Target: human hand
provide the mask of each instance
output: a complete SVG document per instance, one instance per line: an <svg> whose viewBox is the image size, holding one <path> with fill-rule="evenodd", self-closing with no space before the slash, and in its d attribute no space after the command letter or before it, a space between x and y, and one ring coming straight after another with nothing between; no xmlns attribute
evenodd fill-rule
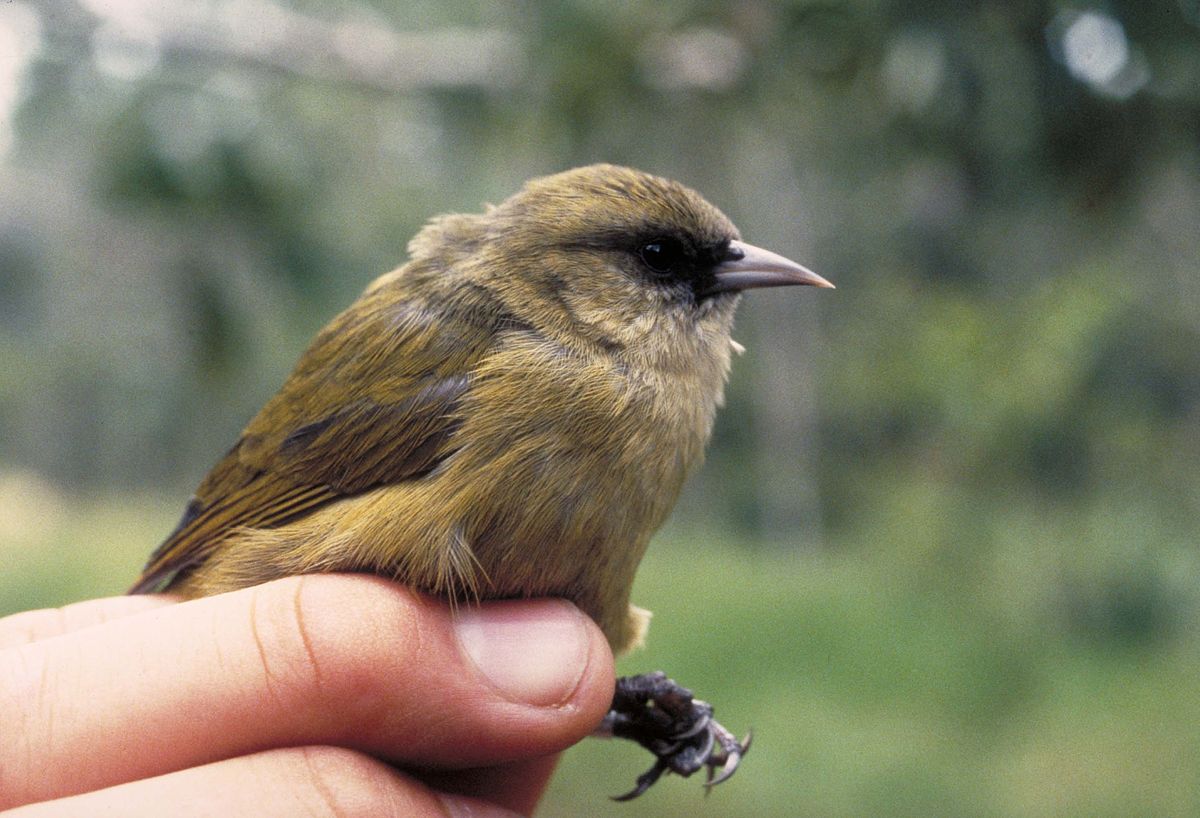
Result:
<svg viewBox="0 0 1200 818"><path fill-rule="evenodd" d="M452 612L445 605L373 576L316 575L288 578L241 591L184 602L163 595L98 599L58 609L22 613L0 620L0 809L4 816L163 815L298 815L490 816L532 812L553 770L557 754L596 728L611 703L614 683L611 652L597 627L569 603L556 600L493 602Z"/></svg>

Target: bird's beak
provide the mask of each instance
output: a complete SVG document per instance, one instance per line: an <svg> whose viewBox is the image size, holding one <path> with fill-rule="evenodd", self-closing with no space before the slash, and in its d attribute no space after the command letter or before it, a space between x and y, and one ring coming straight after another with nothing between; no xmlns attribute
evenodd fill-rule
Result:
<svg viewBox="0 0 1200 818"><path fill-rule="evenodd" d="M714 283L703 295L727 291L738 291L754 288L799 285L807 285L825 288L835 288L832 283L808 269L778 254L741 241L731 241L724 259L713 268Z"/></svg>

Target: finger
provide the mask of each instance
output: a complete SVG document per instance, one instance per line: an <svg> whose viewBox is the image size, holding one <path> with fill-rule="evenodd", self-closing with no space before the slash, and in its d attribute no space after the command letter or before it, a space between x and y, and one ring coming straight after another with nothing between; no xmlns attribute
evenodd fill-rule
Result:
<svg viewBox="0 0 1200 818"><path fill-rule="evenodd" d="M587 735L607 711L613 688L611 655L600 631L571 605L557 600L492 603L451 616L446 606L374 577L327 575L289 578L247 590L160 608L0 653L0 776L0 807L84 792L277 747L327 744L358 749L401 765L426 768L490 766L557 752Z"/></svg>
<svg viewBox="0 0 1200 818"><path fill-rule="evenodd" d="M6 818L88 818L99 815L143 816L187 818L218 815L291 818L297 815L348 818L359 816L413 818L467 815L480 818L509 818L515 814L479 800L440 794L367 755L339 748L323 746L280 749L233 759L79 795L31 805L5 813Z"/></svg>
<svg viewBox="0 0 1200 818"><path fill-rule="evenodd" d="M532 814L543 794L558 763L559 754L554 754L491 767L449 772L419 773L418 777L436 790L474 797L488 803L496 803L523 815Z"/></svg>
<svg viewBox="0 0 1200 818"><path fill-rule="evenodd" d="M142 595L105 598L85 601L58 608L51 608L22 612L0 619L0 650L11 647L48 638L177 602L177 598L164 595Z"/></svg>

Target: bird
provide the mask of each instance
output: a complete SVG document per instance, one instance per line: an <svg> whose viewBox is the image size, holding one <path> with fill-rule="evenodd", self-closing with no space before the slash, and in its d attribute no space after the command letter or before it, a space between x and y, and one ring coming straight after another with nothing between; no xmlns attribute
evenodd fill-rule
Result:
<svg viewBox="0 0 1200 818"><path fill-rule="evenodd" d="M727 216L692 189L669 179L618 165L594 164L532 179L512 196L477 213L437 215L408 243L408 261L370 283L360 297L319 332L287 378L199 485L176 528L152 554L130 593L172 592L190 598L230 591L289 575L322 572L371 572L461 605L489 599L559 597L570 600L597 623L617 656L642 643L650 614L630 603L633 576L653 534L666 520L686 479L702 462L737 344L731 336L735 308L744 289L797 285L833 288L827 280L783 256L747 243ZM711 718L713 708L660 672L621 678L602 731L636 741L656 755L655 764L622 799L640 795L667 770L686 776L704 768L712 785L735 771L748 746Z"/></svg>

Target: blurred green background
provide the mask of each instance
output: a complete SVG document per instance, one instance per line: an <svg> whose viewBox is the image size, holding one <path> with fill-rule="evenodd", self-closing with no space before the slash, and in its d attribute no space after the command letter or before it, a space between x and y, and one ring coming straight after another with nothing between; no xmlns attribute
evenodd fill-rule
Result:
<svg viewBox="0 0 1200 818"><path fill-rule="evenodd" d="M657 613L648 648L621 662L626 673L662 666L712 700L731 728L755 727L755 748L739 776L704 800L695 781L668 780L633 805L605 805L647 762L639 750L590 741L568 754L542 814L817 816L1180 816L1200 814L1200 140L1200 4L1197 0L1040 2L630 0L600 3L370 2L3 0L0 4L0 614L121 591L175 520L194 485L281 381L311 334L377 275L402 261L406 243L427 217L506 198L525 178L603 159L681 179L727 211L749 240L804 262L836 282L838 290L749 294L735 336L745 344L706 464L647 558L634 598Z"/></svg>

